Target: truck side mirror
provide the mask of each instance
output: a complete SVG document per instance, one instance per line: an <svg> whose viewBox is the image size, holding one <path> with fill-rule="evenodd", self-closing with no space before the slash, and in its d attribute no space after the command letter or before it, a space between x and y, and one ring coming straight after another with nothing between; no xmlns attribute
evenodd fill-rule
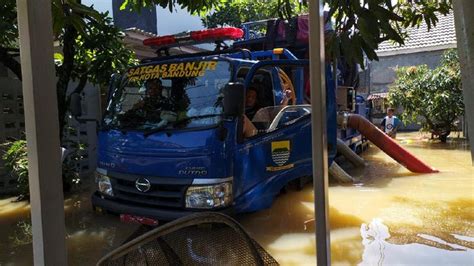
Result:
<svg viewBox="0 0 474 266"><path fill-rule="evenodd" d="M82 115L81 97L79 93L72 93L70 97L70 110L73 117L78 117Z"/></svg>
<svg viewBox="0 0 474 266"><path fill-rule="evenodd" d="M235 117L244 115L245 103L245 88L243 84L238 82L234 83L230 82L224 87L223 94L223 103L224 115L227 117Z"/></svg>

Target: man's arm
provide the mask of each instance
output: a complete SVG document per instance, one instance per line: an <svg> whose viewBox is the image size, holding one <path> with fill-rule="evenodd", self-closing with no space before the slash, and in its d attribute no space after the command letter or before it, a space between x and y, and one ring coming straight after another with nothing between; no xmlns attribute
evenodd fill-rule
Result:
<svg viewBox="0 0 474 266"><path fill-rule="evenodd" d="M257 131L256 127L253 124L248 118L245 114L244 116L243 127L243 134L245 138L249 138L256 135Z"/></svg>
<svg viewBox="0 0 474 266"><path fill-rule="evenodd" d="M292 91L287 89L288 90L285 90L283 98L281 102L280 101L280 105L285 106L287 106L289 102L289 101L292 97L293 92Z"/></svg>

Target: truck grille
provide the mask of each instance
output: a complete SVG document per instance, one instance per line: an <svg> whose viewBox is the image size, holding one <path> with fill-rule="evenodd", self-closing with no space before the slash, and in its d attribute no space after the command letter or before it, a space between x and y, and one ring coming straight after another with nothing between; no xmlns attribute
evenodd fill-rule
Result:
<svg viewBox="0 0 474 266"><path fill-rule="evenodd" d="M158 207L173 208L184 208L184 200L186 191L192 181L188 182L183 182L183 180L178 180L180 184L170 184L169 179L149 178L152 187L146 192L139 191L135 186L136 177L132 178L128 177L123 179L121 178L112 177L111 179L115 197L120 200L141 205L142 206Z"/></svg>

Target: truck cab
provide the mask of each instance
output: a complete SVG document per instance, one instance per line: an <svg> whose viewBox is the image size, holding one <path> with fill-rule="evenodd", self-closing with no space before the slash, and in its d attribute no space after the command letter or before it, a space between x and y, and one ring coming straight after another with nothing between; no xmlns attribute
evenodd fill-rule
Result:
<svg viewBox="0 0 474 266"><path fill-rule="evenodd" d="M98 167L96 173L97 190L92 196L92 203L95 208L118 214L130 215L168 221L199 211L218 211L231 214L255 211L270 207L273 200L288 183L312 176L311 135L311 107L304 102L304 68L308 67L308 61L299 59L286 49L276 49L254 52L243 49L234 50L229 49L194 55L166 56L146 60L137 66L133 66L120 76L116 76L111 85L106 109L98 139ZM328 118L329 147L329 164L335 158L336 120ZM255 112L251 116L246 113L246 98L249 89L254 90L257 104ZM244 134L245 121L251 121L254 131L249 137ZM330 97L328 106L334 106L334 97ZM160 42L166 39L156 39Z"/></svg>

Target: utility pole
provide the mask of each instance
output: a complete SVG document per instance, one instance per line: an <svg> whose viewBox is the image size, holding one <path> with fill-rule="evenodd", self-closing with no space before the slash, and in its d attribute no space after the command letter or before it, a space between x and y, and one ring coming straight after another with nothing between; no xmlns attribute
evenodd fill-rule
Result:
<svg viewBox="0 0 474 266"><path fill-rule="evenodd" d="M58 114L53 57L53 40L51 6L51 0L17 0L17 11L19 30L22 76L28 158L29 184L33 238L34 265L67 265L67 261L65 237L64 204L62 186Z"/></svg>
<svg viewBox="0 0 474 266"><path fill-rule="evenodd" d="M312 147L313 177L315 208L316 236L316 242L317 264L320 266L330 265L330 234L328 214L328 165L327 142L326 117L326 96L325 73L324 36L323 29L324 21L323 4L321 0L316 1L309 1L309 27L310 33L309 37L310 53L310 75L312 116Z"/></svg>

